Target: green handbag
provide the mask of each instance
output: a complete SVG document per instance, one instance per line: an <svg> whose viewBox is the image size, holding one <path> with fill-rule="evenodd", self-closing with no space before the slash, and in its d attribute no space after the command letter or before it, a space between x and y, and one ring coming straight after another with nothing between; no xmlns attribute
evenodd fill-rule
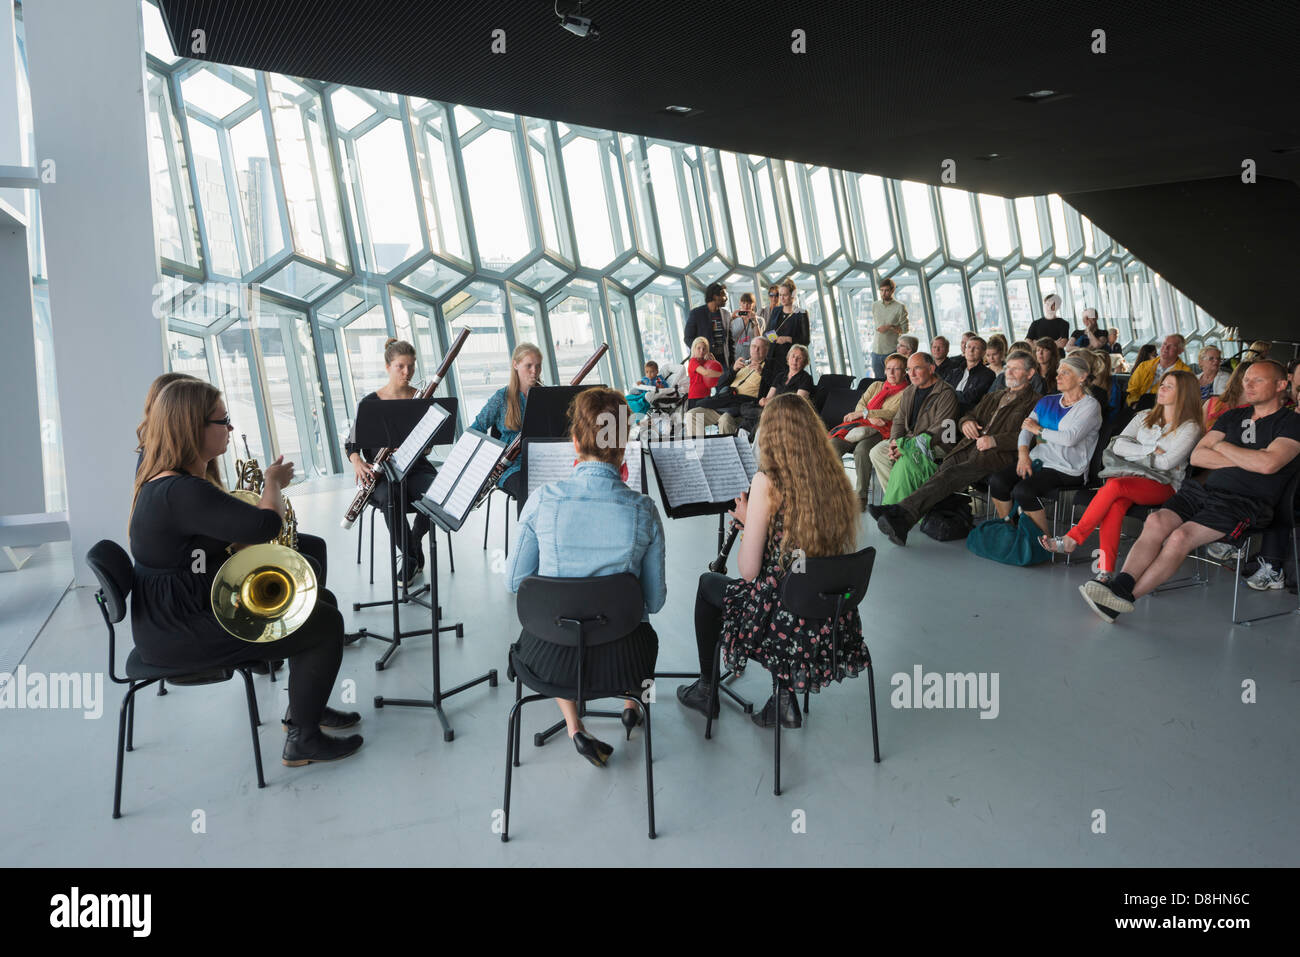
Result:
<svg viewBox="0 0 1300 957"><path fill-rule="evenodd" d="M895 504L906 498L932 477L939 468L930 451L930 437L926 432L917 437L907 437L897 440L900 456L891 469L882 504L887 505Z"/></svg>

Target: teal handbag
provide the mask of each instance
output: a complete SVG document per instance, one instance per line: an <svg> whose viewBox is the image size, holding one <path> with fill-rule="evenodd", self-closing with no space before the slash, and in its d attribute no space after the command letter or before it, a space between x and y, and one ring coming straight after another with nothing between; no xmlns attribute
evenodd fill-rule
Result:
<svg viewBox="0 0 1300 957"><path fill-rule="evenodd" d="M1038 542L1040 531L1032 521L1023 520L1018 525L1007 520L995 518L985 521L974 528L965 539L969 551L978 556L1013 566L1030 566L1050 561L1051 555ZM1010 514L1014 515L1020 510L1016 506Z"/></svg>

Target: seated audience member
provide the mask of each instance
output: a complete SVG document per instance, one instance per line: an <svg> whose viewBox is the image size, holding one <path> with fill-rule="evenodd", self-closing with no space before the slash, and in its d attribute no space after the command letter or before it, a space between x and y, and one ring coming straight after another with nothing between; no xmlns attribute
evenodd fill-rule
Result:
<svg viewBox="0 0 1300 957"><path fill-rule="evenodd" d="M717 395L703 400L685 414L683 421L685 434L689 436L703 436L709 425L719 425L720 434L735 434L746 410L752 407L756 413L759 399L767 394L777 371L766 362L769 346L768 342L763 336L750 339L748 358L736 360L732 376L727 384L719 387Z"/></svg>
<svg viewBox="0 0 1300 957"><path fill-rule="evenodd" d="M695 629L701 678L676 690L682 705L705 714L716 708L712 679L714 663L721 648L725 662L739 673L750 659L775 675L779 691L752 719L762 727L800 727L801 717L795 694L805 691L814 692L867 668L867 652L856 607L839 619L838 655L831 648L832 621L805 623L779 605L784 576L802 571L797 558L846 555L856 550L857 516L853 493L838 457L834 455L811 403L788 394L774 398L764 409L757 444L758 469L748 494L737 498L734 516L746 526L737 548L739 579L708 571L700 576L695 605Z"/></svg>
<svg viewBox="0 0 1300 957"><path fill-rule="evenodd" d="M1198 383L1202 401L1207 401L1211 396L1222 394L1231 375L1223 366L1221 351L1217 346L1202 346L1197 357L1197 363L1200 368Z"/></svg>
<svg viewBox="0 0 1300 957"><path fill-rule="evenodd" d="M984 357L984 364L994 373L995 378L1003 372L1008 350L1006 337L1000 334L995 334L989 337Z"/></svg>
<svg viewBox="0 0 1300 957"><path fill-rule="evenodd" d="M890 440L871 447L869 455L880 489L886 489L890 473L899 456L898 441L903 438L929 434L932 449L941 453L956 443L955 426L958 416L957 397L953 388L937 376L933 358L924 352L911 355L906 362L910 385L902 391L898 410L892 423Z"/></svg>
<svg viewBox="0 0 1300 957"><path fill-rule="evenodd" d="M1041 536L1040 542L1048 552L1070 553L1085 542L1095 529L1100 528L1099 580L1109 581L1116 566L1122 521L1131 505L1155 506L1164 503L1183 482L1191 451L1203 434L1203 420L1198 388L1192 374L1175 370L1162 379L1153 409L1132 418L1121 434L1112 441L1111 449L1114 454L1135 464L1132 474L1110 477L1094 495L1077 524L1062 537Z"/></svg>
<svg viewBox="0 0 1300 957"><path fill-rule="evenodd" d="M1263 340L1256 340L1238 355L1231 360L1230 364L1233 368L1243 362L1253 362L1268 357L1271 347L1271 343Z"/></svg>
<svg viewBox="0 0 1300 957"><path fill-rule="evenodd" d="M892 424L901 403L901 394L909 385L906 370L907 360L896 353L887 357L885 364L885 379L871 384L859 400L854 410L844 417L844 423L859 423L843 439L834 437L830 439L832 448L840 455L853 451L857 477L857 495L861 508L865 510L868 494L868 485L871 468L869 454L876 444L890 437Z"/></svg>
<svg viewBox="0 0 1300 957"><path fill-rule="evenodd" d="M1056 374L1061 358L1061 352L1054 340L1044 337L1034 342L1034 353L1044 386L1043 395L1049 395L1056 392Z"/></svg>
<svg viewBox="0 0 1300 957"><path fill-rule="evenodd" d="M660 374L658 363L653 361L647 361L644 365L644 376L639 382L639 384L652 387L657 390L668 388L668 382L666 378Z"/></svg>
<svg viewBox="0 0 1300 957"><path fill-rule="evenodd" d="M1238 365L1231 375L1222 393L1211 396L1204 404L1205 426L1207 430L1212 429L1218 418L1228 410L1244 407L1246 403L1244 396L1244 376L1253 363L1244 361Z"/></svg>
<svg viewBox="0 0 1300 957"><path fill-rule="evenodd" d="M1190 465L1210 470L1203 483L1189 477L1176 493L1146 519L1142 534L1129 551L1122 570L1110 583L1088 582L1081 589L1085 602L1107 622L1134 609L1134 601L1167 581L1190 552L1201 546L1221 540L1237 548L1252 529L1270 526L1276 508L1291 505L1278 502L1300 460L1300 414L1281 404L1288 385L1282 365L1268 359L1253 363L1244 377L1244 394L1248 407L1226 411L1193 449Z"/></svg>
<svg viewBox="0 0 1300 957"><path fill-rule="evenodd" d="M687 408L692 409L709 396L714 385L723 373L723 368L710 351L709 340L701 335L693 341L690 359L687 364L690 384L688 394Z"/></svg>
<svg viewBox="0 0 1300 957"><path fill-rule="evenodd" d="M1122 355L1122 347L1119 342L1120 330L1115 328L1110 328L1107 333L1107 341L1105 349L1109 354L1118 355Z"/></svg>
<svg viewBox="0 0 1300 957"><path fill-rule="evenodd" d="M1086 480L1102 420L1101 406L1084 386L1090 371L1087 361L1078 356L1070 356L1061 362L1057 372L1057 393L1041 398L1022 425L1016 462L989 476L988 481L997 515L1008 517L1013 499L1026 516L1045 533L1049 530L1044 508L1039 496L1050 490L1081 487Z"/></svg>
<svg viewBox="0 0 1300 957"><path fill-rule="evenodd" d="M945 336L935 336L931 343L931 353L936 365L936 374L941 378L946 379L946 374L949 370L960 367L964 367L964 357L960 354L954 356L950 354L950 342Z"/></svg>
<svg viewBox="0 0 1300 957"><path fill-rule="evenodd" d="M1189 367L1181 361L1180 356L1185 346L1184 336L1178 334L1171 334L1162 341L1158 355L1135 366L1128 385L1127 401L1130 406L1136 409L1146 407L1152 401L1160 379L1166 372L1176 369L1180 371L1191 371ZM1142 403L1143 398L1149 395L1153 397L1146 404Z"/></svg>
<svg viewBox="0 0 1300 957"><path fill-rule="evenodd" d="M913 335L900 335L897 340L898 344L897 352L906 358L918 351L919 347L919 341L917 337Z"/></svg>
<svg viewBox="0 0 1300 957"><path fill-rule="evenodd" d="M1083 348L1096 349L1105 347L1107 343L1106 330L1098 328L1098 314L1096 308L1088 307L1083 310L1081 317L1083 324L1083 328L1075 330L1071 333L1071 341L1073 345Z"/></svg>
<svg viewBox="0 0 1300 957"><path fill-rule="evenodd" d="M1040 373L1037 361L1034 355L1035 350L1032 344L1022 341L1018 341L1010 346L1008 353L1008 358L1018 352L1023 353L1029 360L1032 371L1030 383L1030 388L1041 396L1047 394L1047 387ZM1001 391L1007 387L1004 374L1000 373L996 376L990 391Z"/></svg>
<svg viewBox="0 0 1300 957"><path fill-rule="evenodd" d="M1133 362L1133 368L1135 369L1139 366L1157 355L1158 349L1154 343L1147 343L1140 347L1138 352Z"/></svg>
<svg viewBox="0 0 1300 957"><path fill-rule="evenodd" d="M1007 389L987 394L960 422L958 426L963 438L941 461L937 472L917 490L897 504L884 506L871 506L867 509L893 544L905 545L908 531L933 507L949 495L1014 463L1022 425L1040 397L1029 385L1033 359L1025 352L1015 352L1006 362Z"/></svg>
<svg viewBox="0 0 1300 957"><path fill-rule="evenodd" d="M1120 411L1123 405L1123 395L1118 379L1112 378L1110 357L1104 351L1088 349L1080 353L1089 363L1091 371L1089 382L1089 392L1097 399L1103 410L1103 420L1107 421Z"/></svg>
<svg viewBox="0 0 1300 957"><path fill-rule="evenodd" d="M803 398L810 398L815 386L812 376L807 370L810 361L807 348L801 344L796 343L791 346L787 356L787 366L784 374L777 372L767 395L759 400L759 405L764 406L777 396L796 391Z"/></svg>
<svg viewBox="0 0 1300 957"><path fill-rule="evenodd" d="M643 681L654 675L659 641L648 615L661 610L666 600L665 537L654 500L627 487L620 475L627 443L625 406L622 397L612 389L597 387L582 391L574 398L569 411L574 452L580 458L569 477L546 485L529 497L519 517L517 545L511 552L505 575L508 589L516 593L525 578L535 575L566 578L583 578L628 572L639 578L645 603L640 625L625 641L585 648L582 662L586 688L607 690L631 678L630 686L617 689L638 694ZM578 647L559 647L523 631L510 651L520 675L533 674L543 679L571 675L576 686L579 664ZM578 753L597 767L604 767L614 748L586 732L575 700L556 699ZM644 723L641 707L625 699L622 719L627 732ZM617 423L612 443L608 423Z"/></svg>
<svg viewBox="0 0 1300 957"><path fill-rule="evenodd" d="M986 347L985 341L979 336L972 334L965 341L963 348L964 358L957 367L951 368L941 377L956 390L960 412L964 413L975 406L990 389L996 377L995 373L982 363Z"/></svg>

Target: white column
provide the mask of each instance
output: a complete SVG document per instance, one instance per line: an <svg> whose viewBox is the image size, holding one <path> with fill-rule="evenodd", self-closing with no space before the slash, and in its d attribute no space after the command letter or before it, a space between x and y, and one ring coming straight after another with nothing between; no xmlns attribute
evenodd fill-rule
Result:
<svg viewBox="0 0 1300 957"><path fill-rule="evenodd" d="M83 558L88 548L103 537L125 545L135 460L135 429L149 382L164 369L164 331L151 311L157 264L149 179L142 29L139 0L28 0L24 12L36 142L35 165L54 162L55 178L40 188L47 259L72 543L79 584L95 584Z"/></svg>

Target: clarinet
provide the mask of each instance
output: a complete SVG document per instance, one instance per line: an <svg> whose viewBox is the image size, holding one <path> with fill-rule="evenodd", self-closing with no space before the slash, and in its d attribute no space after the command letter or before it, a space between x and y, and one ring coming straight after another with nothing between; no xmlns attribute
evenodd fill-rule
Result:
<svg viewBox="0 0 1300 957"><path fill-rule="evenodd" d="M372 470L369 476L359 484L358 490L341 523L341 527L348 530L352 527L371 495L378 480L380 467L397 449L385 448L378 453L371 465ZM467 327L462 329L434 376L415 398L426 399L430 397L450 369L452 363L463 346L471 331Z"/></svg>
<svg viewBox="0 0 1300 957"><path fill-rule="evenodd" d="M724 543L716 559L708 564L709 571L725 574L728 557L739 532L744 528L743 523L734 518L731 523Z"/></svg>
<svg viewBox="0 0 1300 957"><path fill-rule="evenodd" d="M521 453L523 436L521 431L510 444L489 474L472 508L477 509L487 500L500 478ZM581 368L569 384L571 386L579 385L585 377L596 365L608 350L608 344L601 344L594 353Z"/></svg>

